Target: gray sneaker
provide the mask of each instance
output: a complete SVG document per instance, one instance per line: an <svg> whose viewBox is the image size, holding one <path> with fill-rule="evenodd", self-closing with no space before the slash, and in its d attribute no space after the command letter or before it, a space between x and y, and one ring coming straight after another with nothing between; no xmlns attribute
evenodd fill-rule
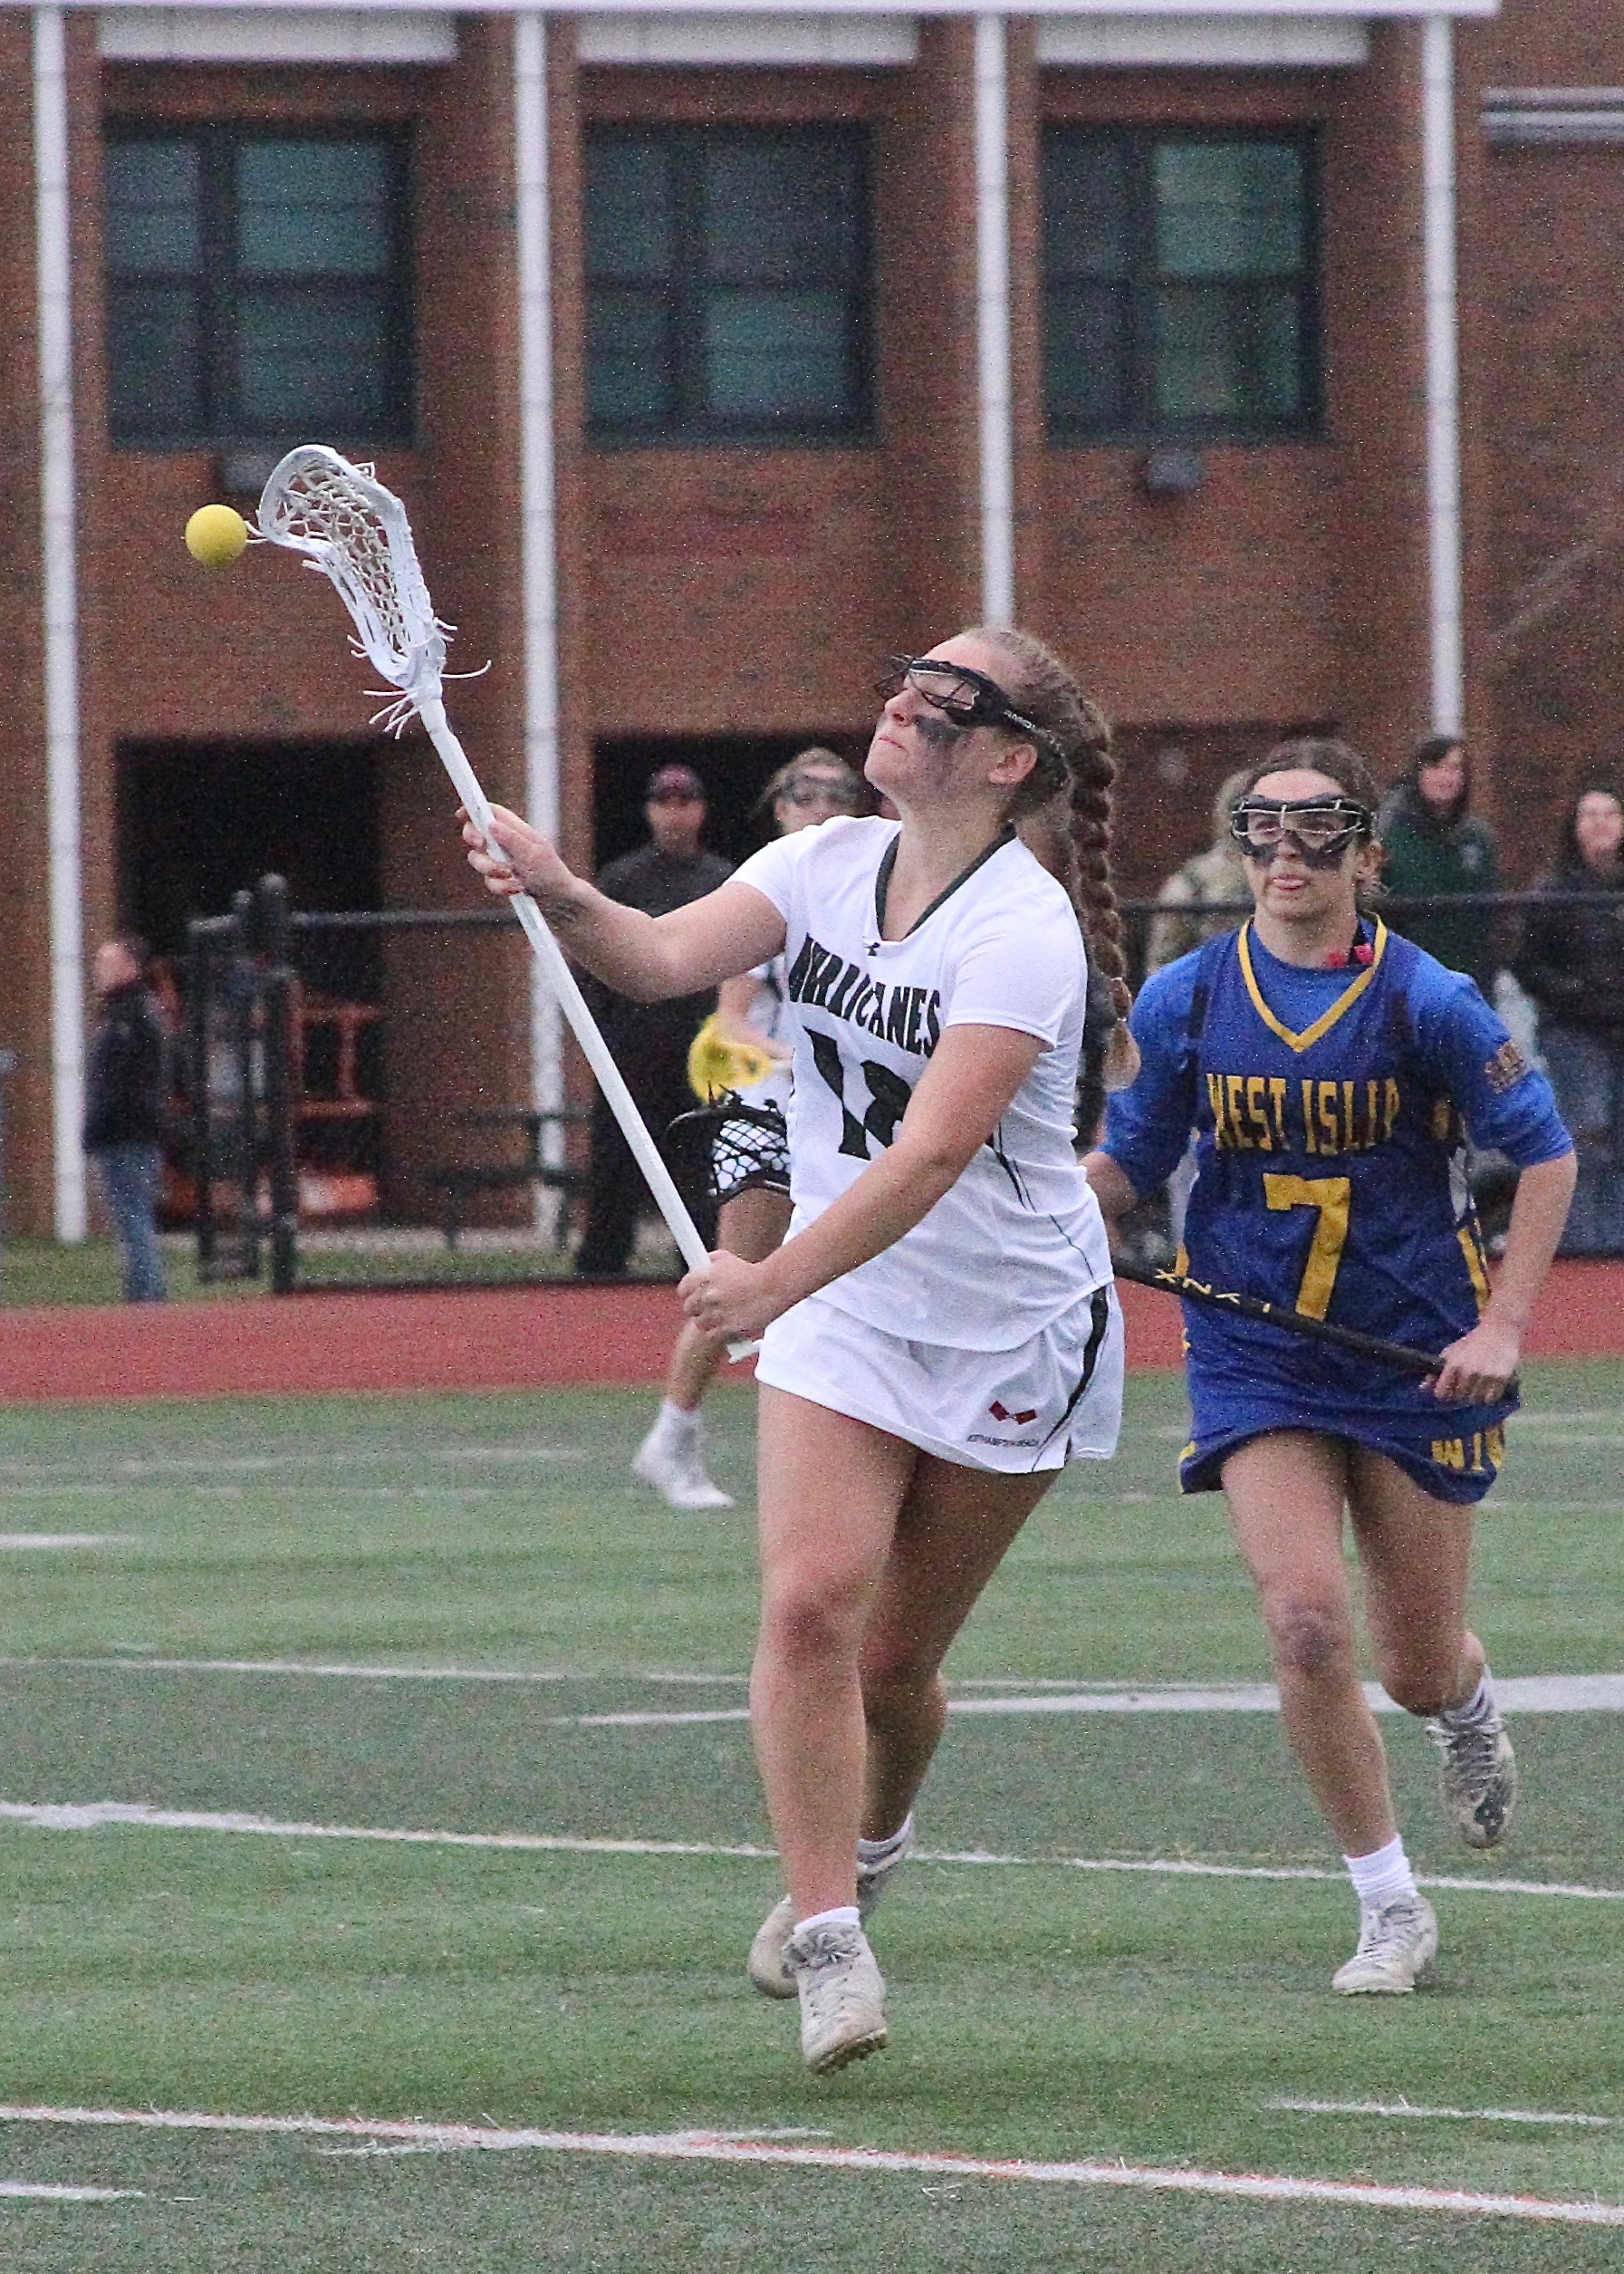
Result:
<svg viewBox="0 0 1624 2274"><path fill-rule="evenodd" d="M1457 1730L1439 1718L1427 1720L1427 1731L1440 1751L1439 1792L1445 1813L1465 1844L1475 1850L1485 1850L1500 1843L1509 1827L1518 1797L1518 1774L1513 1749L1502 1717L1497 1713L1480 1725Z"/></svg>
<svg viewBox="0 0 1624 2274"><path fill-rule="evenodd" d="M1362 1908L1359 1941L1354 1955L1333 1976L1332 1990L1344 1994L1408 1994L1429 1970L1437 1953L1438 1939L1437 1920L1429 1903L1419 1893L1375 1908Z"/></svg>
<svg viewBox="0 0 1624 2274"><path fill-rule="evenodd" d="M801 2007L801 2047L806 2065L815 2074L830 2074L885 2047L888 2041L883 1980L861 1927L827 1922L802 1929L790 1937L787 1954Z"/></svg>
<svg viewBox="0 0 1624 2274"><path fill-rule="evenodd" d="M796 1995L796 1983L788 1962L788 1946L794 1930L793 1904L787 1894L771 1910L753 1940L746 1968L753 1985L769 1998L788 1999ZM912 1849L912 1835L906 1845L895 1855L876 1867L858 1864L856 1893L861 1923L865 1929L884 1888Z"/></svg>

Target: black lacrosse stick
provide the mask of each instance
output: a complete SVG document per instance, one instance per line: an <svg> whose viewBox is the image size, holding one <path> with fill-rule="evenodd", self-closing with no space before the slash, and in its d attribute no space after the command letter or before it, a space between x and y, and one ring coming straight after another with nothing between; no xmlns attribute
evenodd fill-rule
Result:
<svg viewBox="0 0 1624 2274"><path fill-rule="evenodd" d="M722 1204L750 1190L790 1193L790 1152L784 1115L777 1104L754 1105L728 1091L711 1103L678 1116L668 1126L666 1143L682 1177Z"/></svg>

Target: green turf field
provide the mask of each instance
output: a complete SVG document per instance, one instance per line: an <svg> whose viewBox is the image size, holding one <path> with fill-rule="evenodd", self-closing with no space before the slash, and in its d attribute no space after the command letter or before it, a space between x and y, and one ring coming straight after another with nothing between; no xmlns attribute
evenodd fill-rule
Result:
<svg viewBox="0 0 1624 2274"><path fill-rule="evenodd" d="M1351 1946L1353 1907L1266 1712L1037 1712L1071 1686L1235 1684L1267 1679L1262 1640L1214 1499L1181 1502L1170 1489L1183 1404L1172 1381L1138 1377L1120 1460L1071 1472L1037 1514L949 1667L961 1703L1026 1699L1019 1711L956 1713L920 1819L930 1855L905 1873L875 1929L891 1990L892 2050L827 2082L801 2071L790 2009L761 2001L743 1978L743 1951L776 1884L762 1819L741 1712L753 1619L747 1391L716 1399L716 1470L742 1504L726 1517L675 1517L627 1477L649 1399L610 1392L12 1411L0 1424L5 1718L0 2102L63 2110L389 2119L582 2135L736 2134L783 2154L856 2147L1192 2173L1263 2174L1624 2206L1624 1899L1616 1712L1529 1712L1516 1725L1527 1796L1513 1844L1483 1860L1445 1840L1420 1732L1388 1719L1408 1839L1424 1872L1477 1884L1435 1892L1445 1939L1437 1986L1408 2000L1336 2000L1328 1976ZM1167 2274L1350 2274L1457 2259L1483 2274L1624 2268L1624 2227L917 2169L857 2170L288 2131L271 2135L13 2120L0 2122L0 2266L7 2274L581 2269L1148 2269ZM1531 1368L1528 1416L1483 1524L1477 1616L1503 1678L1624 1670L1624 1367ZM337 1837L343 1830L555 1838L555 1847ZM157 1822L17 1816L109 1802ZM6 2194L22 2186L132 2190L103 2202ZM1231 1866L1231 1874L1079 1869L1079 1862ZM459 1669L466 1679L386 1679L386 1668Z"/></svg>

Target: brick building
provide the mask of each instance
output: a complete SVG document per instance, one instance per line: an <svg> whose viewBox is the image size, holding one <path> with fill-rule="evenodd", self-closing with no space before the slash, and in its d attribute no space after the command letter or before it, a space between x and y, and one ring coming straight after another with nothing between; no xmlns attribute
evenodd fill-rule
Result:
<svg viewBox="0 0 1624 2274"><path fill-rule="evenodd" d="M1119 724L1122 882L1147 890L1202 841L1216 780L1285 727L1336 722L1390 773L1423 731L1465 724L1514 872L1537 865L1567 788L1607 751L1624 694L1618 249L1624 234L1624 17L1589 0L1272 0L1052 5L1019 14L759 5L750 11L0 5L0 64L18 127L0 153L0 309L8 807L3 872L12 1228L76 1235L85 1217L78 1125L87 943L120 923L177 948L184 920L275 866L305 907L471 906L440 767L423 739L380 740L332 590L268 548L226 574L197 569L179 543L192 508L222 495L247 506L283 447L318 438L369 459L407 499L456 663L493 669L451 692L457 726L492 794L553 814L578 863L624 849L652 763L689 757L712 785L715 842L742 853L753 795L777 758L812 737L862 747L875 659L981 617L1018 617L1068 651ZM517 945L394 944L345 986L380 997L385 1194L403 1209L449 1111L558 1094L559 1037Z"/></svg>

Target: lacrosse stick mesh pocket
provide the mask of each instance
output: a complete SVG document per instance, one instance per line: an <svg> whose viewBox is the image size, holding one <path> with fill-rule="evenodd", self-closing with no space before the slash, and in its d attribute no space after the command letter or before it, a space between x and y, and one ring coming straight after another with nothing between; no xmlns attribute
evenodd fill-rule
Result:
<svg viewBox="0 0 1624 2274"><path fill-rule="evenodd" d="M666 1139L676 1166L720 1205L751 1189L788 1194L790 1190L790 1153L785 1119L778 1105L753 1106L730 1092L710 1105L679 1116L669 1125Z"/></svg>
<svg viewBox="0 0 1624 2274"><path fill-rule="evenodd" d="M418 701L437 692L448 628L435 616L402 504L362 466L355 466L322 446L304 446L287 455L270 477L261 502L257 535L300 553L335 584L356 626L359 647L394 687Z"/></svg>

